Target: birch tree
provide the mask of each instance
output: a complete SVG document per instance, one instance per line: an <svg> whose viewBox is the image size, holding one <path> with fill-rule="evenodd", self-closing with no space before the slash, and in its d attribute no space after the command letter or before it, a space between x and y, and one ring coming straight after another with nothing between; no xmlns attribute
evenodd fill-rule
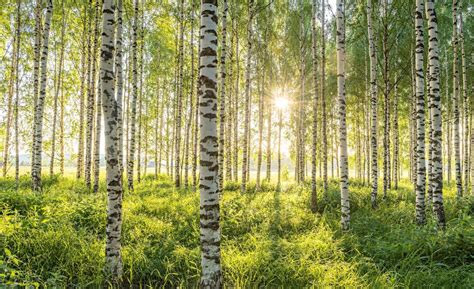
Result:
<svg viewBox="0 0 474 289"><path fill-rule="evenodd" d="M345 0L337 0L336 5L337 8L336 13L336 24L337 28L336 35L337 63L337 84L339 108L339 124L340 163L341 181L340 179L341 193L341 226L343 230L348 230L350 222L349 186L348 156L347 147L346 109L345 75Z"/></svg>
<svg viewBox="0 0 474 289"><path fill-rule="evenodd" d="M40 191L41 187L42 147L42 137L44 104L46 95L47 73L47 68L49 44L49 37L50 27L53 9L53 4L52 0L48 0L47 3L43 33L41 57L40 64L41 62L41 68L39 88L39 94L35 105L33 143L33 165L31 174L32 176L32 185L33 191Z"/></svg>
<svg viewBox="0 0 474 289"><path fill-rule="evenodd" d="M460 142L460 123L459 100L460 97L459 92L459 86L458 45L458 35L457 31L458 27L458 0L453 0L452 8L453 34L452 44L453 48L453 99L454 137L455 166L456 176L456 181L457 195L459 199L463 196L462 183L461 163Z"/></svg>
<svg viewBox="0 0 474 289"><path fill-rule="evenodd" d="M115 96L115 77L113 69L114 65L114 51L115 47L114 38L114 27L115 21L113 0L104 0L102 11L103 18L102 23L102 32L100 68L100 93L102 100L102 106L104 113L105 125L104 130L105 140L106 162L107 206L106 247L106 261L107 271L111 276L112 280L116 282L120 280L122 273L121 242L122 208L122 188L121 167L119 163L119 152L120 148L118 126L118 105Z"/></svg>
<svg viewBox="0 0 474 289"><path fill-rule="evenodd" d="M422 225L426 223L425 210L426 171L425 156L425 117L424 66L424 36L423 21L424 5L423 0L416 0L415 23L415 33L416 37L415 54L416 90L416 96L417 100L416 109L417 135L417 166L416 164L417 172L416 187L415 191L416 195L416 220L417 224Z"/></svg>
<svg viewBox="0 0 474 289"><path fill-rule="evenodd" d="M217 0L202 0L201 7L200 52L199 94L200 136L200 216L201 262L202 275L200 284L201 288L222 288L222 277L220 261L220 250L219 205L218 162L217 158L218 152L217 121L217 7Z"/></svg>
<svg viewBox="0 0 474 289"><path fill-rule="evenodd" d="M428 23L429 47L428 57L430 74L430 86L429 96L431 100L430 112L431 110L433 132L430 136L430 140L432 156L432 176L431 183L433 198L433 212L437 219L438 225L442 229L446 227L443 200L443 196L442 192L443 186L443 172L442 149L442 122L441 107L440 84L440 71L439 52L438 29L438 21L435 9L435 0L426 0L426 15Z"/></svg>
<svg viewBox="0 0 474 289"><path fill-rule="evenodd" d="M371 158L372 178L372 182L371 203L373 209L377 207L378 179L378 157L377 130L378 123L377 118L377 93L377 62L376 49L374 41L373 23L372 14L372 7L371 0L367 0L367 17L368 37L369 45L370 67L370 83L371 105L371 144Z"/></svg>

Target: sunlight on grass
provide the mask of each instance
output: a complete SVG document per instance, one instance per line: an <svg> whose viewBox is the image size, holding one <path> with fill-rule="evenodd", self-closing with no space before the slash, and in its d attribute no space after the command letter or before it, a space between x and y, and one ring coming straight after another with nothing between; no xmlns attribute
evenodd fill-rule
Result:
<svg viewBox="0 0 474 289"><path fill-rule="evenodd" d="M384 287L422 287L426 284L448 288L468 288L474 281L473 251L474 243L472 215L474 206L472 199L467 198L458 203L455 199L453 186L446 186L445 194L448 229L445 233L436 232L434 220L421 229L414 224L414 196L409 183L403 183L399 191L391 191L387 200L381 201L379 210L373 211L368 204L370 189L355 181L351 187L352 229L344 234L339 229L339 195L337 183L332 181L328 195L319 192L319 212L313 215L309 208L309 187L288 184L281 193L277 193L273 184L264 183L259 192L255 192L255 184L249 184L249 193L241 194L237 183L228 183L222 197L221 208L222 256L225 283L236 288L263 287L273 288L330 287ZM69 178L56 177L45 180L45 193L36 195L29 190L27 177L23 177L21 189L15 192L8 179L0 181L0 205L2 212L0 219L0 242L3 249L0 253L0 281L33 286L66 287L75 284L80 287L100 287L104 285L105 209L106 196L103 184L98 194L89 193L82 183ZM124 194L123 239L124 276L126 283L134 286L197 287L200 276L199 213L199 194L192 190L174 190L171 180L161 175L157 181L149 178L137 185L135 192Z"/></svg>

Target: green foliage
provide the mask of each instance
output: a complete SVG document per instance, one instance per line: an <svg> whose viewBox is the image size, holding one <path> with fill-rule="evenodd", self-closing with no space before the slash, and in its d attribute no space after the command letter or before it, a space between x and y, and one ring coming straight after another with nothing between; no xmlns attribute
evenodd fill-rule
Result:
<svg viewBox="0 0 474 289"><path fill-rule="evenodd" d="M356 180L351 188L352 228L347 234L339 231L339 195L336 181L331 181L328 195L319 195L319 211L314 215L309 208L309 186L290 185L280 193L275 192L274 184L263 183L259 192L255 192L255 186L251 184L246 194L241 194L239 183L227 183L222 197L221 208L222 253L225 284L238 288L261 287L277 288L328 287L407 287L420 288L428 284L437 288L467 288L474 282L472 218L474 203L473 199L456 201L452 186L446 190L446 203L448 226L446 232L438 232L433 221L421 229L413 223L414 197L409 184L402 184L401 190L391 192L388 199L381 202L378 211L371 210L369 204L369 189ZM96 287L107 286L104 272L105 220L106 194L103 189L97 194L89 194L82 183L66 178L45 179L47 193L35 194L26 186L17 191L10 189L0 191L0 244L3 249L0 253L0 283L21 286L44 287ZM133 193L124 193L123 243L124 283L131 286L174 287L196 287L200 274L199 224L199 194L192 190L175 190L169 178L161 176L156 180L146 177ZM0 187L8 187L8 180L1 180Z"/></svg>

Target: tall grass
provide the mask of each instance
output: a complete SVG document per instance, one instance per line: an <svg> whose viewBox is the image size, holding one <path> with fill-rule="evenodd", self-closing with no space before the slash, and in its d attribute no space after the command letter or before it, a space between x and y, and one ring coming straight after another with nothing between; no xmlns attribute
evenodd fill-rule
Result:
<svg viewBox="0 0 474 289"><path fill-rule="evenodd" d="M319 192L318 212L314 214L309 209L309 186L285 185L283 192L276 192L274 184L264 183L257 193L254 184L250 184L247 193L241 195L239 183L228 183L222 196L221 207L222 262L226 287L239 288L300 288L304 287L395 288L471 288L474 283L474 235L473 224L474 202L472 198L456 200L453 186L446 186L445 201L448 224L446 232L438 232L430 211L428 224L421 228L414 224L414 195L409 183L403 183L398 191L390 191L389 197L375 211L370 208L370 190L355 179L351 188L352 228L344 234L339 229L339 201L338 182L332 181L327 196ZM39 287L64 287L93 288L109 286L104 271L106 193L103 183L98 194L89 193L84 184L68 177L45 178L45 191L39 195L30 191L28 177L23 177L17 192L11 179L0 180L0 246L0 284ZM140 288L196 287L199 281L200 269L199 226L199 194L191 189L175 189L170 179L161 175L158 180L148 177L136 186L135 192L124 194L123 234L124 286Z"/></svg>

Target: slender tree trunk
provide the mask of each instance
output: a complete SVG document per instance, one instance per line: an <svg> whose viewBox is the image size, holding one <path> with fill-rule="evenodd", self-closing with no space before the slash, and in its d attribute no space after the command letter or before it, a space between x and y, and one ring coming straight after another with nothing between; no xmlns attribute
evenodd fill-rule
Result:
<svg viewBox="0 0 474 289"><path fill-rule="evenodd" d="M137 80L138 82L137 67L137 42L138 20L138 0L134 0L134 18L132 40L132 95L130 127L130 136L129 153L128 151L129 158L127 167L128 185L128 189L132 192L134 188L133 183L133 176L135 149L135 141L136 119L137 97L138 93Z"/></svg>
<svg viewBox="0 0 474 289"><path fill-rule="evenodd" d="M384 61L383 65L384 91L384 132L383 145L384 149L383 174L383 198L385 199L387 196L387 192L390 187L390 95L390 91L389 68L388 27L388 0L383 0L383 42L382 40L383 48L383 57Z"/></svg>
<svg viewBox="0 0 474 289"><path fill-rule="evenodd" d="M106 179L108 200L107 205L106 246L106 266L107 270L111 275L112 281L119 282L122 274L121 243L122 203L122 196L123 190L122 186L121 167L119 161L120 152L118 115L119 115L118 105L114 94L115 77L113 68L114 64L114 25L115 21L113 0L104 0L102 11L103 18L102 27L102 31L100 71L100 92L104 112L105 124L104 128L106 153Z"/></svg>
<svg viewBox="0 0 474 289"><path fill-rule="evenodd" d="M35 38L34 53L33 84L33 93L34 107L33 115L35 114L39 90L40 64L41 50L41 35L42 27L41 22L42 0L37 0L35 8ZM31 171L33 173L35 160L34 159L35 156L34 141L32 142L31 157Z"/></svg>
<svg viewBox="0 0 474 289"><path fill-rule="evenodd" d="M164 93L162 90L160 100L161 106L159 112L160 110L160 116L159 135L159 147L158 166L158 174L161 174L162 163L163 155L162 157L164 146L163 130L164 116L164 107L165 101L164 97Z"/></svg>
<svg viewBox="0 0 474 289"><path fill-rule="evenodd" d="M372 7L371 0L367 0L367 19L368 33L369 45L370 65L371 107L372 114L371 118L371 151L372 183L371 202L372 208L377 208L378 181L378 143L377 130L378 132L377 107L378 95L377 88L377 64L376 49L374 41L374 37L372 13Z"/></svg>
<svg viewBox="0 0 474 289"><path fill-rule="evenodd" d="M175 186L180 188L181 184L180 164L181 142L181 128L182 110L183 88L182 90L183 82L183 74L184 58L183 53L184 31L184 0L180 0L180 18L179 22L180 28L179 47L178 58L178 79L177 110L175 142Z"/></svg>
<svg viewBox="0 0 474 289"><path fill-rule="evenodd" d="M240 51L239 44L239 33L237 27L237 23L233 22L235 23L234 27L236 42L235 46L236 64L235 90L234 107L234 133L233 131L234 138L233 142L234 146L234 151L233 155L234 159L233 161L234 171L234 181L238 182L238 171L239 149L239 134L238 136L239 128L239 102L240 96L239 92L240 78L240 66L239 49ZM233 20L234 22L234 17Z"/></svg>
<svg viewBox="0 0 474 289"><path fill-rule="evenodd" d="M277 191L280 192L281 190L281 143L282 127L283 123L282 122L282 109L279 109L278 114L278 120L279 118L278 125L278 154L277 171L278 169L277 178Z"/></svg>
<svg viewBox="0 0 474 289"><path fill-rule="evenodd" d="M253 10L254 0L249 0L248 5L248 13L249 17L247 27L247 46L246 69L245 94L245 110L244 129L243 150L242 173L242 184L241 189L243 193L246 192L247 184L247 179L249 159L249 141L250 119L250 92L251 80L250 76L251 72L251 64L252 42L252 32Z"/></svg>
<svg viewBox="0 0 474 289"><path fill-rule="evenodd" d="M117 119L117 125L119 148L119 153L118 158L120 169L120 178L122 179L124 167L123 140L123 75L123 49L122 45L123 37L123 21L122 17L123 11L123 0L117 0L116 14L115 47L115 71L116 93L117 110L118 114Z"/></svg>
<svg viewBox="0 0 474 289"><path fill-rule="evenodd" d="M18 51L17 46L19 35L15 32L13 39L13 45L11 61L10 72L10 76L8 88L7 111L7 118L5 130L4 154L3 157L3 177L6 177L7 171L9 166L10 154L10 143L11 131L12 123L14 115L14 110L16 110L13 105L14 94L15 90L15 79L18 72L16 69L16 64L18 56L17 53Z"/></svg>
<svg viewBox="0 0 474 289"><path fill-rule="evenodd" d="M395 190L398 190L399 178L399 126L398 103L399 99L398 90L398 75L394 84L394 97L393 108L394 112L393 119L393 174L394 186Z"/></svg>
<svg viewBox="0 0 474 289"><path fill-rule="evenodd" d="M422 225L426 223L425 210L426 171L425 156L425 105L424 68L424 31L423 26L424 0L416 0L415 23L416 38L415 59L416 83L417 107L416 106L417 134L417 171L416 194L416 220L417 224Z"/></svg>
<svg viewBox="0 0 474 289"><path fill-rule="evenodd" d="M340 150L341 190L341 225L343 230L348 230L350 222L349 184L348 158L347 149L347 139L346 116L346 103L345 80L345 4L345 0L337 0L336 5L337 8L336 13L336 23L337 27L336 38L337 60L337 80L339 104L339 116L340 134L339 138Z"/></svg>
<svg viewBox="0 0 474 289"><path fill-rule="evenodd" d="M272 149L271 145L272 137L272 111L273 105L272 100L270 94L267 98L267 127L266 148L266 178L267 182L271 182L271 173L272 153ZM272 83L271 79L269 83Z"/></svg>
<svg viewBox="0 0 474 289"><path fill-rule="evenodd" d="M193 187L196 188L198 183L197 169L198 157L198 149L197 151L198 144L199 122L199 109L200 103L199 93L197 93L195 102L194 107L194 118L195 116L194 122L195 124L193 134L194 139L193 152L192 174L193 180ZM199 54L201 50L201 42L199 39L198 44L198 69L200 69L201 61ZM198 77L192 85L196 85L196 91L199 91L200 83L199 74L198 72ZM194 15L195 8L193 1L193 17ZM193 35L195 30L192 30Z"/></svg>
<svg viewBox="0 0 474 289"><path fill-rule="evenodd" d="M57 68L58 66L56 61L57 59L57 52L55 55L54 65L53 78L53 86L55 91L54 95L53 108L53 113L52 134L51 149L52 149L51 153L50 162L50 175L54 175L54 164L56 148L56 138L57 116L58 98L59 90L59 86Z"/></svg>
<svg viewBox="0 0 474 289"><path fill-rule="evenodd" d="M323 187L325 195L327 195L328 187L328 147L327 124L326 97L325 93L326 79L326 57L325 53L326 48L325 15L325 1L322 1L321 4L321 63L321 84L320 82L321 90L322 119L322 136L323 146L322 151L323 173Z"/></svg>
<svg viewBox="0 0 474 289"><path fill-rule="evenodd" d="M310 206L312 211L315 212L317 211L317 185L316 181L317 155L317 141L318 136L317 132L318 128L317 126L318 108L318 82L317 65L318 67L317 58L317 27L316 29L317 21L316 17L318 13L317 6L317 0L312 0L312 50L313 72L313 80L314 92L313 98L312 133L312 151L311 166L312 170L311 175L311 200Z"/></svg>
<svg viewBox="0 0 474 289"><path fill-rule="evenodd" d="M94 108L95 104L96 92L96 78L97 56L98 45L99 23L99 10L100 5L98 0L96 2L96 9L94 23L94 33L93 31L94 43L91 52L91 66L90 83L89 92L87 124L86 147L86 159L85 176L86 186L89 187L91 186L91 170L93 161L93 157L92 144L94 127L93 123L94 119Z"/></svg>
<svg viewBox="0 0 474 289"><path fill-rule="evenodd" d="M140 57L139 64L139 85L138 104L138 131L137 140L138 144L137 151L137 182L140 183L141 181L141 175L142 153L142 138L143 120L142 122L143 114L143 97L144 99L143 93L144 81L143 77L144 55L144 36L143 38L144 30L144 23L143 19L144 9L143 9L141 11L141 25L139 34L139 52ZM143 8L143 2L142 3L142 8Z"/></svg>
<svg viewBox="0 0 474 289"><path fill-rule="evenodd" d="M194 113L195 112L194 105L194 77L195 79L194 73L195 69L194 62L194 6L192 6L191 23L190 49L191 59L190 84L189 91L190 89L189 96L189 116L187 122L186 128L185 149L185 157L184 161L185 173L184 177L185 181L185 187L189 187L189 164L190 150L189 146L193 144L193 149L195 146L193 142L194 138L191 139L190 135L194 132L193 125L196 125L196 123L193 123L195 118ZM192 173L194 174L194 170Z"/></svg>
<svg viewBox="0 0 474 289"><path fill-rule="evenodd" d="M258 141L257 164L256 188L257 192L260 188L261 171L263 146L262 147L263 137L263 131L264 117L263 113L264 109L265 81L265 73L264 68L266 63L262 60L262 73L260 82L260 91L258 97L259 106L258 125Z"/></svg>
<svg viewBox="0 0 474 289"><path fill-rule="evenodd" d="M443 175L442 152L442 124L441 107L440 84L439 41L438 43L438 22L435 10L435 0L426 0L426 16L428 20L429 48L428 59L429 57L430 81L430 86L429 96L431 100L431 111L433 132L430 136L430 141L432 156L432 177L430 181L432 189L433 199L433 211L437 219L438 226L443 229L446 227L442 193L443 185Z"/></svg>
<svg viewBox="0 0 474 289"><path fill-rule="evenodd" d="M227 98L226 103L227 108L226 111L226 117L225 140L225 153L223 153L227 156L225 159L225 179L230 181L232 178L232 163L233 159L232 152L233 152L232 147L233 118L233 104L234 106L233 97L233 56L234 58L233 49L233 38L231 34L230 41L230 45L228 50L229 56L228 67L228 71L226 79ZM227 36L227 32L225 35Z"/></svg>
<svg viewBox="0 0 474 289"><path fill-rule="evenodd" d="M43 32L41 59L41 69L39 90L39 94L35 108L34 127L33 144L34 142L34 160L32 174L32 183L33 191L41 191L41 166L42 160L41 156L42 150L42 135L43 121L44 103L46 94L47 74L47 67L50 24L51 22L53 6L52 0L48 0L47 3L46 13Z"/></svg>
<svg viewBox="0 0 474 289"><path fill-rule="evenodd" d="M157 163L160 162L161 164L161 150L159 148L159 142L161 146L161 141L159 141L159 139L161 135L161 123L163 119L161 110L160 109L160 103L162 104L163 102L161 98L160 91L160 81L158 76L157 81L157 91L156 89L157 94L155 106L155 110L154 117L155 115L154 128L154 177L156 181L158 177L158 172L160 165Z"/></svg>
<svg viewBox="0 0 474 289"><path fill-rule="evenodd" d="M459 99L459 81L458 58L458 38L457 31L458 23L457 19L458 7L458 0L453 0L452 10L453 16L453 43L452 41L453 49L453 92L454 134L455 165L456 175L456 179L457 197L460 198L463 196L462 186L461 165L460 142L460 132Z"/></svg>
<svg viewBox="0 0 474 289"><path fill-rule="evenodd" d="M59 134L59 138L60 152L59 156L60 174L63 175L64 173L64 144L65 146L64 139L64 115L65 103L63 86L62 77L62 73L64 64L64 54L65 48L64 35L66 24L66 20L67 15L65 15L64 6L64 1L61 1L61 13L62 17L61 38L61 51L59 69L58 82L58 86L57 88L60 93L60 122L59 127L60 129Z"/></svg>
<svg viewBox="0 0 474 289"><path fill-rule="evenodd" d="M221 46L220 65L220 69L219 98L219 149L218 164L219 172L218 170L219 184L219 191L221 194L223 190L224 180L224 156L225 134L226 108L226 65L226 48L227 44L226 40L227 28L227 17L228 7L227 0L223 0L222 23L222 31Z"/></svg>
<svg viewBox="0 0 474 289"><path fill-rule="evenodd" d="M96 119L95 132L94 140L93 169L94 180L93 187L93 193L97 193L99 189L100 165L100 141L101 131L102 109L102 101L100 93L101 89L101 80L99 77L98 84L97 97L96 116L95 121Z"/></svg>
<svg viewBox="0 0 474 289"><path fill-rule="evenodd" d="M202 273L200 285L201 288L221 288L223 284L222 277L220 257L220 242L221 238L219 224L219 182L217 169L218 163L217 106L217 0L202 0L201 5L200 60L201 65L200 70L199 93L200 97L199 110L201 127L200 140L200 218L201 260Z"/></svg>
<svg viewBox="0 0 474 289"><path fill-rule="evenodd" d="M463 21L462 4L462 0L461 0L459 5L460 9L459 14L459 40L461 48L461 60L462 86L462 94L464 105L463 104L464 114L464 129L463 138L464 142L463 151L464 161L463 165L464 175L464 188L463 190L467 195L469 191L469 151L468 147L469 123L469 102L467 88L466 58L465 55L464 42Z"/></svg>
<svg viewBox="0 0 474 289"><path fill-rule="evenodd" d="M16 43L15 50L16 48L15 69L15 104L14 108L15 136L15 183L17 190L19 186L19 124L18 120L19 116L19 101L20 97L19 90L19 68L20 48L21 40L20 36L21 16L21 0L17 0L16 30L15 35L16 33Z"/></svg>

